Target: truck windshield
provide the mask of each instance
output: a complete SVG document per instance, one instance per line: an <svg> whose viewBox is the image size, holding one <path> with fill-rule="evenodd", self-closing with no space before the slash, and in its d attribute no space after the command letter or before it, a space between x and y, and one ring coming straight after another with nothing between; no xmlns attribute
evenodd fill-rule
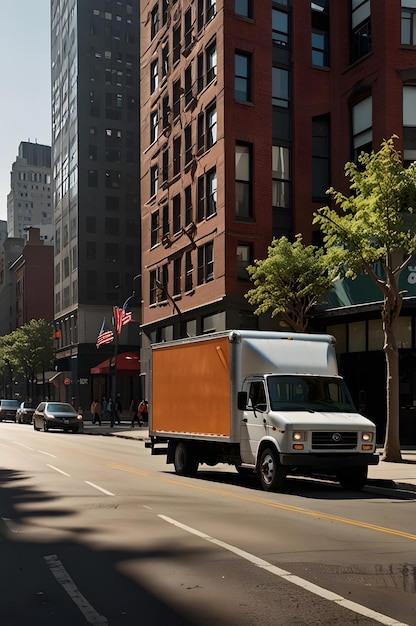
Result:
<svg viewBox="0 0 416 626"><path fill-rule="evenodd" d="M302 375L283 375L281 376L271 376L267 377L270 401L272 410L298 410L303 409L315 411L322 411L357 412L344 381L338 378Z"/></svg>

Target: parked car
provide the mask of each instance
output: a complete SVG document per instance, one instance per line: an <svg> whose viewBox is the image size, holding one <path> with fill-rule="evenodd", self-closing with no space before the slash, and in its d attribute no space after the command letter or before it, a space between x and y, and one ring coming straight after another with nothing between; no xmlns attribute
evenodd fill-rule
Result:
<svg viewBox="0 0 416 626"><path fill-rule="evenodd" d="M0 402L0 421L10 420L11 421L16 422L16 413L19 408L19 403L17 400L1 399Z"/></svg>
<svg viewBox="0 0 416 626"><path fill-rule="evenodd" d="M35 405L30 401L26 401L21 403L17 411L16 416L16 423L26 423L31 424L33 416L35 409Z"/></svg>
<svg viewBox="0 0 416 626"><path fill-rule="evenodd" d="M45 431L52 429L60 429L66 432L71 430L74 434L79 431L82 424L82 415L79 415L71 404L59 402L41 402L35 410L33 416L33 426L36 431L42 429Z"/></svg>

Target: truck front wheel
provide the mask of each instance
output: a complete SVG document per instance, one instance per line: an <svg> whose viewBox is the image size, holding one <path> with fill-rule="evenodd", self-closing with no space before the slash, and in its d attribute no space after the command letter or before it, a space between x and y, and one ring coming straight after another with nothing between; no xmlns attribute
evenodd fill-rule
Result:
<svg viewBox="0 0 416 626"><path fill-rule="evenodd" d="M198 462L192 453L189 444L185 444L184 442L178 442L175 447L174 456L174 462L175 472L179 475L189 476L193 475L197 472L198 466Z"/></svg>
<svg viewBox="0 0 416 626"><path fill-rule="evenodd" d="M267 491L281 491L284 486L286 478L286 471L279 462L277 451L272 448L265 448L261 454L259 465L259 472L262 488Z"/></svg>
<svg viewBox="0 0 416 626"><path fill-rule="evenodd" d="M342 470L338 473L337 478L343 489L347 490L358 491L362 489L365 485L367 481L367 476L368 470L367 466L360 466Z"/></svg>

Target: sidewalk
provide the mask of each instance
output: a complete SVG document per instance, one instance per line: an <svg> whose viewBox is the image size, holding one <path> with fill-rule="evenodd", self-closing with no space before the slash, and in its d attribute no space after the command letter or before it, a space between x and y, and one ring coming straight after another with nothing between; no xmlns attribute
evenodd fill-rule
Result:
<svg viewBox="0 0 416 626"><path fill-rule="evenodd" d="M389 463L381 460L377 466L370 466L368 473L368 487L383 488L393 489L403 494L416 498L416 449L402 450L402 463ZM149 439L149 430L147 425L142 427L135 425L134 429L130 429L130 420L124 420L120 425L116 424L112 428L109 422L102 422L101 427L97 424L92 424L91 421L85 420L83 428L84 434L93 435L114 436L132 439L143 442ZM378 453L382 456L382 449L378 449Z"/></svg>

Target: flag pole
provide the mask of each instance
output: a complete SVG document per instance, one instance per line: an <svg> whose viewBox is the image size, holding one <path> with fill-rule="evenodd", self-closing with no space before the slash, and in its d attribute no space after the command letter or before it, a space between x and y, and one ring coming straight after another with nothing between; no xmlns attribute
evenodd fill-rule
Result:
<svg viewBox="0 0 416 626"><path fill-rule="evenodd" d="M114 344L115 342L114 351L114 364L112 368L110 362L111 388L111 394L112 406L110 418L110 424L113 428L115 421L115 417L116 405L115 405L117 385L117 367L118 345L118 335L116 319L115 312L113 308Z"/></svg>

